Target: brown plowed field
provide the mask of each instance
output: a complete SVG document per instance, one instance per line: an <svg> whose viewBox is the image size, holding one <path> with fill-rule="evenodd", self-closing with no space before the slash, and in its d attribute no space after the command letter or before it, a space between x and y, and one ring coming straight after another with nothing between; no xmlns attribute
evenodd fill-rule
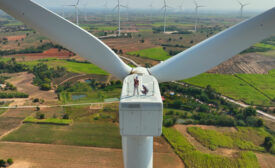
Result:
<svg viewBox="0 0 275 168"><path fill-rule="evenodd" d="M18 54L10 56L8 57L14 57L19 61L29 61L42 59L49 58L53 58L66 59L70 58L73 54L70 52L66 50L59 50L55 48L50 48L52 49L47 50L42 53L23 54Z"/></svg>
<svg viewBox="0 0 275 168"><path fill-rule="evenodd" d="M53 90L47 91L42 91L36 86L32 84L33 79L34 75L30 73L24 72L20 73L17 73L16 75L6 81L16 86L18 91L21 92L25 93L29 95L29 98L38 98L43 99L46 101L55 101L57 100L57 96Z"/></svg>
<svg viewBox="0 0 275 168"><path fill-rule="evenodd" d="M55 145L41 144L21 143L0 142L0 158L13 158L15 163L12 167L15 168L123 168L122 151L119 149L100 148L71 146ZM154 167L159 168L183 168L184 166L180 159L172 152L170 153L166 153L154 152Z"/></svg>
<svg viewBox="0 0 275 168"><path fill-rule="evenodd" d="M5 37L9 40L7 41L12 41L21 40L22 38L26 38L26 35L20 35L16 36L9 36Z"/></svg>
<svg viewBox="0 0 275 168"><path fill-rule="evenodd" d="M268 56L264 56L257 53L248 53L250 54L238 55L234 57L214 68L209 71L211 73L234 74L237 73L258 74L265 74L269 72L270 70L275 69L275 57Z"/></svg>

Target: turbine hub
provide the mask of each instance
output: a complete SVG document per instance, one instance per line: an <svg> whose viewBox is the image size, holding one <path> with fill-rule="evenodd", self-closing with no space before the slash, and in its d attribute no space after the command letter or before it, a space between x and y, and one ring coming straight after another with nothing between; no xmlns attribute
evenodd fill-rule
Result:
<svg viewBox="0 0 275 168"><path fill-rule="evenodd" d="M150 75L150 74L147 68L141 67L136 67L138 68L133 68L131 72L131 74L139 74Z"/></svg>

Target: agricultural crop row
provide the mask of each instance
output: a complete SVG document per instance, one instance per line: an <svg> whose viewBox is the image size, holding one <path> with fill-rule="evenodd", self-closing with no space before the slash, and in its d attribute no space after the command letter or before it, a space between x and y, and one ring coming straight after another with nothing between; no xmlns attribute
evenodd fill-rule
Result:
<svg viewBox="0 0 275 168"><path fill-rule="evenodd" d="M235 159L227 157L210 154L203 153L197 150L190 144L186 138L173 128L165 128L164 126L163 130L163 134L164 136L172 146L177 154L178 154L183 161L187 167L198 168L222 168L220 167L229 168L258 168L259 166L256 155L252 152L249 151L245 152L240 152L238 155L238 159Z"/></svg>
<svg viewBox="0 0 275 168"><path fill-rule="evenodd" d="M234 99L242 101L248 104L261 105L271 105L273 99L275 99L274 88L275 90L275 84L274 71L270 71L270 74L238 74L234 75L224 74L215 74L205 73L189 79L184 80L184 82L201 87L205 87L209 85L217 91L217 92Z"/></svg>
<svg viewBox="0 0 275 168"><path fill-rule="evenodd" d="M214 130L205 130L201 128L197 127L188 127L187 131L200 142L200 143L209 148L212 150L214 150L219 147L232 148L237 148L245 150L251 150L260 151L264 151L264 148L262 147L256 146L253 142L244 140L236 136L232 136L226 135L222 133L218 132Z"/></svg>

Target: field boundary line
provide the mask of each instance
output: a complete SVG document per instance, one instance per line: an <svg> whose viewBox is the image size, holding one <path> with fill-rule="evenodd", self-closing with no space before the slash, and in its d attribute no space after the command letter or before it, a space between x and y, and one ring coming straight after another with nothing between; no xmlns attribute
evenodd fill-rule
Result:
<svg viewBox="0 0 275 168"><path fill-rule="evenodd" d="M246 83L253 88L259 92L270 100L272 101L272 98L270 97L255 86L247 81L241 77L235 74L234 75L235 77L241 80Z"/></svg>

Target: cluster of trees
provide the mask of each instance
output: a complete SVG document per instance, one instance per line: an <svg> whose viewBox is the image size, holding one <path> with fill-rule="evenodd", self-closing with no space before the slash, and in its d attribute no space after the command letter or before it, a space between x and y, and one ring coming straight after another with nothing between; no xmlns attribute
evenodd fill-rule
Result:
<svg viewBox="0 0 275 168"><path fill-rule="evenodd" d="M20 72L27 71L27 67L26 65L18 64L15 59L16 58L12 58L12 59L6 62L2 61L0 61L0 73L15 73Z"/></svg>
<svg viewBox="0 0 275 168"><path fill-rule="evenodd" d="M260 119L256 118L256 110L254 108L250 107L244 109L240 109L238 112L236 109L232 109L229 113L237 119L237 125L244 126L250 126L259 127L263 126L263 122L262 119Z"/></svg>
<svg viewBox="0 0 275 168"><path fill-rule="evenodd" d="M164 106L170 108L174 109L178 109L190 112L191 115L172 113L174 112L166 113L164 117L164 126L173 124L179 119L188 120L188 123L209 125L228 126L250 126L259 127L263 126L263 120L256 118L256 110L251 107L243 109L227 101L220 97L211 86L207 86L206 89L202 89L184 86L176 84L170 83L164 83L160 85L161 93L165 96ZM168 93L172 91L176 93L172 95Z"/></svg>
<svg viewBox="0 0 275 168"><path fill-rule="evenodd" d="M241 54L249 53L260 52L265 52L273 49L269 48L265 48L261 47L252 46L247 49L241 52Z"/></svg>
<svg viewBox="0 0 275 168"><path fill-rule="evenodd" d="M175 26L167 26L166 29L166 31L183 31ZM163 26L159 26L161 27L154 27L152 28L153 32L154 33L158 33L163 32Z"/></svg>
<svg viewBox="0 0 275 168"><path fill-rule="evenodd" d="M267 151L273 154L275 154L275 139L272 137L268 137L270 136L266 137L265 138L263 145Z"/></svg>
<svg viewBox="0 0 275 168"><path fill-rule="evenodd" d="M66 61L71 62L81 63L85 63L90 64L90 62L86 60L82 61L77 60L73 59L66 59Z"/></svg>
<svg viewBox="0 0 275 168"><path fill-rule="evenodd" d="M15 49L9 50L0 50L0 56L10 55L21 54L37 53L41 53L45 51L46 50L53 48L56 48L60 50L58 51L64 50L68 50L63 47L59 45L51 43L44 43L46 44L42 44L42 45L35 48L36 47L32 47L19 50L13 50Z"/></svg>
<svg viewBox="0 0 275 168"><path fill-rule="evenodd" d="M0 77L0 84L4 84L6 82L4 81L8 79L8 77L2 76L1 76Z"/></svg>
<svg viewBox="0 0 275 168"><path fill-rule="evenodd" d="M118 54L123 54L123 50L119 49L119 50L115 48L112 48L113 51Z"/></svg>
<svg viewBox="0 0 275 168"><path fill-rule="evenodd" d="M0 161L0 168L3 167L7 167L13 164L13 162L14 164L13 159L10 158L6 160L6 161L2 159Z"/></svg>
<svg viewBox="0 0 275 168"><path fill-rule="evenodd" d="M16 89L16 87L11 84L7 82L5 87L3 88L2 89L6 91L8 90L15 91ZM0 89L1 89L1 88L0 87Z"/></svg>
<svg viewBox="0 0 275 168"><path fill-rule="evenodd" d="M189 48L183 45L175 44L176 45L170 44L161 44L161 46L166 47L170 47L183 48Z"/></svg>
<svg viewBox="0 0 275 168"><path fill-rule="evenodd" d="M59 65L56 69L52 68L49 68L47 64L40 63L33 67L32 72L35 76L33 80L33 83L38 86L39 86L41 90L50 90L51 88L51 83L52 79L57 78L62 76L66 73L66 69L63 67L59 67Z"/></svg>
<svg viewBox="0 0 275 168"><path fill-rule="evenodd" d="M28 98L29 95L24 93L16 92L7 93L5 92L0 92L0 98Z"/></svg>
<svg viewBox="0 0 275 168"><path fill-rule="evenodd" d="M64 85L59 85L56 91L58 93L60 93L64 91L69 92L87 92L93 90L98 90L111 91L117 88L121 88L122 86L122 85L121 81L117 80L118 81L112 81L109 83L107 83L99 82L94 79L90 79L89 81L91 82L87 83L83 83L79 82L72 84L74 83L68 82L64 83Z"/></svg>

